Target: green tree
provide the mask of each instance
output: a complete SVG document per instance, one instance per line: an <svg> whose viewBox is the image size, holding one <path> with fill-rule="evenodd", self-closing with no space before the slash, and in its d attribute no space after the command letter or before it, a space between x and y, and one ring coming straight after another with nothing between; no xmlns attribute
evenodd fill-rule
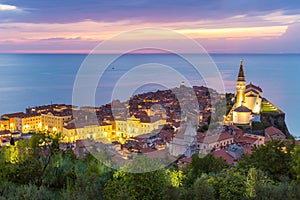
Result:
<svg viewBox="0 0 300 200"><path fill-rule="evenodd" d="M258 183L258 171L254 168L250 168L248 172L248 173L245 183L246 188L245 195L246 197L251 198L255 197L256 196L256 192L255 189Z"/></svg>
<svg viewBox="0 0 300 200"><path fill-rule="evenodd" d="M219 195L220 199L229 200L238 200L245 199L245 197L244 195L246 191L245 178L242 174L237 171L233 170L227 170L226 176L222 179L220 181L218 184L219 191Z"/></svg>
<svg viewBox="0 0 300 200"><path fill-rule="evenodd" d="M292 178L292 171L291 167L292 159L292 154L294 147L292 143L280 141L281 140L273 140L268 142L264 145L257 147L253 147L253 153L249 155L245 155L242 160L238 164L238 169L248 169L252 167L262 170L264 172L274 180L280 181L282 177L287 177Z"/></svg>
<svg viewBox="0 0 300 200"><path fill-rule="evenodd" d="M189 178L191 179L190 181L192 182L202 175L202 173L216 173L220 172L224 169L228 168L228 166L226 162L221 158L216 158L211 154L209 154L202 158L200 158L198 154L194 154L192 157L192 161L189 167Z"/></svg>
<svg viewBox="0 0 300 200"><path fill-rule="evenodd" d="M121 170L114 173L113 178L106 183L104 191L104 195L106 199L163 199L164 194L165 190L165 186L172 184L179 186L178 180L179 180L181 175L173 175L173 173L167 172L161 168L155 171L150 171L150 169L156 169L161 165L156 160L152 160L144 156L138 156L131 162L124 165ZM151 172L141 173L130 173L135 171L140 172L143 170ZM167 179L173 176L173 180L169 180Z"/></svg>
<svg viewBox="0 0 300 200"><path fill-rule="evenodd" d="M200 178L197 178L193 185L193 191L192 189L193 199L196 200L213 200L215 199L214 195L214 188L208 184L207 183L206 181Z"/></svg>
<svg viewBox="0 0 300 200"><path fill-rule="evenodd" d="M292 163L292 167L293 171L295 174L296 179L299 184L300 182L300 146L299 146L295 147L295 148L292 159L293 159Z"/></svg>
<svg viewBox="0 0 300 200"><path fill-rule="evenodd" d="M114 174L113 179L108 181L106 185L104 190L104 194L106 199L162 199L164 190L164 185L167 183L165 174L163 170L152 171L154 172L140 173L128 173L122 171L118 171Z"/></svg>
<svg viewBox="0 0 300 200"><path fill-rule="evenodd" d="M259 200L276 200L289 199L288 196L288 184L279 182L280 183L261 183L257 185L256 189L256 193L257 195L252 199Z"/></svg>

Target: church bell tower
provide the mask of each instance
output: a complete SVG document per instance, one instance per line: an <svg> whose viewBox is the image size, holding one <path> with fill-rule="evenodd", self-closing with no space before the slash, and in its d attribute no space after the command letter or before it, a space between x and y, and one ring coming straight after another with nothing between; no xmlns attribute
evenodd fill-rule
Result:
<svg viewBox="0 0 300 200"><path fill-rule="evenodd" d="M246 83L245 78L243 65L244 59L241 59L240 67L239 71L238 76L236 87L236 107L242 106L245 102L245 95Z"/></svg>

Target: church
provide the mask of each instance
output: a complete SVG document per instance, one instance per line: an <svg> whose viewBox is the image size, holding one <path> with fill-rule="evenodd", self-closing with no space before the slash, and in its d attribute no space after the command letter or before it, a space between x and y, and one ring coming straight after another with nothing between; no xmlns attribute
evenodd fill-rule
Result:
<svg viewBox="0 0 300 200"><path fill-rule="evenodd" d="M262 90L260 87L255 85L250 82L249 84L246 84L246 82L243 63L244 60L242 58L240 65L237 81L236 86L236 94L235 103L228 115L225 118L224 124L246 125L250 125L252 121L260 121L260 116L262 105Z"/></svg>

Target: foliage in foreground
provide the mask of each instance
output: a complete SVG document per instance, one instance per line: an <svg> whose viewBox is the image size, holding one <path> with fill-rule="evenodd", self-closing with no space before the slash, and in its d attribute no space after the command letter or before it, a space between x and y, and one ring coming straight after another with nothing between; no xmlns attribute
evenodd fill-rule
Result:
<svg viewBox="0 0 300 200"><path fill-rule="evenodd" d="M61 151L58 147L59 136L41 133L33 136L30 141L17 141L14 146L1 148L0 157L0 199L109 199L186 199L190 200L213 199L273 199L300 199L300 147L296 147L291 143L285 143L278 141L271 141L264 146L253 149L253 154L244 157L237 167L229 168L227 164L221 159L208 155L202 158L197 155L193 156L192 163L181 170L170 167L166 169L162 167L158 170L145 173L128 173L132 169L139 171L143 168L159 167L159 163L154 160L150 160L143 156L139 157L123 167L120 171L114 171L89 154L85 159L77 159L71 151Z"/></svg>

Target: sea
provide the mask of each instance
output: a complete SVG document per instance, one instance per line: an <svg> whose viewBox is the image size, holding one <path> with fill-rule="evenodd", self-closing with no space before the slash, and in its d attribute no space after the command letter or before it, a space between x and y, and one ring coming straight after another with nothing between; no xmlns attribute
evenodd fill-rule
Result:
<svg viewBox="0 0 300 200"><path fill-rule="evenodd" d="M300 105L300 54L216 54L204 55L188 54L184 56L180 56L173 54L129 54L125 55L103 54L89 56L85 54L0 54L0 114L24 111L28 107L54 103L64 103L69 104L74 103L74 92L81 97L93 97L93 101L87 101L87 104L94 101L96 106L108 103L113 99L125 100L133 94L179 86L180 84L214 86L214 82L217 86L224 85L224 92L235 92L235 83L241 59L243 59L246 81L262 87L263 95L286 114L286 121L288 128L292 135L300 137L300 127L299 123ZM125 91L127 96L117 95L115 91ZM84 86L78 93L78 87L73 86L79 83ZM209 75L209 71L217 72ZM94 90L92 95L87 93ZM220 76L214 78L216 74Z"/></svg>

